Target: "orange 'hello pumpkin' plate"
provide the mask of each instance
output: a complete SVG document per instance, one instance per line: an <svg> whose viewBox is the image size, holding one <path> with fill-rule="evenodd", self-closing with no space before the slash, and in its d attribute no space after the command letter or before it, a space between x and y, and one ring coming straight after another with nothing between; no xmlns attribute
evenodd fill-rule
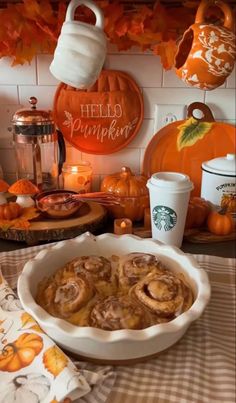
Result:
<svg viewBox="0 0 236 403"><path fill-rule="evenodd" d="M54 105L53 109L55 122L66 140L73 146L83 152L93 154L109 154L117 151L126 146L135 137L139 130L143 120L143 100L141 92L138 86L131 76L124 72L111 70L103 70L95 84L87 90L79 90L62 83L59 85L54 98Z"/></svg>
<svg viewBox="0 0 236 403"><path fill-rule="evenodd" d="M160 129L154 136L149 143L145 151L142 173L149 178L153 173L163 171L171 171L185 173L190 177L194 184L193 196L199 196L201 192L201 180L202 174L201 167L202 163L217 157L224 156L228 153L235 153L236 144L235 127L229 124L221 122L216 122L208 106L202 103L196 102L188 106L187 119L174 122ZM196 119L192 114L195 109L201 110L204 116L200 119Z"/></svg>

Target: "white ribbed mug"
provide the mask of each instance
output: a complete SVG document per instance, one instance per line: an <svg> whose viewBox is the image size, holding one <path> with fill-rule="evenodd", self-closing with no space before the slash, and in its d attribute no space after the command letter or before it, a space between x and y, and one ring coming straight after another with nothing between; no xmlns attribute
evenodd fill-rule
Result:
<svg viewBox="0 0 236 403"><path fill-rule="evenodd" d="M106 37L103 30L104 22L103 14L100 8L93 2L89 0L79 1L81 0L72 0L69 4L67 10L65 22L64 21L55 51L53 60L49 68L54 77L60 81L79 89L87 88L94 84L98 77L102 69L106 55ZM93 25L74 20L74 15L76 8L81 5L84 5L92 10L96 17L96 24Z"/></svg>

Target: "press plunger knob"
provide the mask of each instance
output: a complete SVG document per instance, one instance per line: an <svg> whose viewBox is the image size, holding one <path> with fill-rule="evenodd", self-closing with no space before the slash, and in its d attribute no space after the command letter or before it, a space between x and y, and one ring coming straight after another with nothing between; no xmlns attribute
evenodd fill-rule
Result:
<svg viewBox="0 0 236 403"><path fill-rule="evenodd" d="M38 101L36 97L31 97L29 98L29 102L31 105L31 109L36 109L36 105Z"/></svg>

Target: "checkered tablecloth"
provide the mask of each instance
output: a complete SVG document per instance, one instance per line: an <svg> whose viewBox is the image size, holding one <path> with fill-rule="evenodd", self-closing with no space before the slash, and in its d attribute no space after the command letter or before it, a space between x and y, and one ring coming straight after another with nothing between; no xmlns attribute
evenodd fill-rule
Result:
<svg viewBox="0 0 236 403"><path fill-rule="evenodd" d="M184 337L174 346L148 362L127 366L118 366L113 368L116 375L116 379L106 400L107 403L211 403L219 402L228 403L235 403L235 282L236 260L203 255L195 255L199 265L208 272L212 289L211 301L202 317L191 325ZM0 265L4 276L11 286L15 287L18 276L27 260L35 256L39 251L51 245L41 246L1 253L0 258ZM105 392L101 390L102 396L98 392L90 402L95 403L104 401ZM99 370L97 366L85 363L85 369L94 371ZM87 402L82 397L81 402Z"/></svg>

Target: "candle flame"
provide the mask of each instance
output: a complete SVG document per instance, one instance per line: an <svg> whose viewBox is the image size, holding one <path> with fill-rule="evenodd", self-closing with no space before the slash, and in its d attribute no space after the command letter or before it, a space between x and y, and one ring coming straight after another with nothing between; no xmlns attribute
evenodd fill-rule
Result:
<svg viewBox="0 0 236 403"><path fill-rule="evenodd" d="M79 171L78 167L76 166L71 166L71 173L78 173Z"/></svg>
<svg viewBox="0 0 236 403"><path fill-rule="evenodd" d="M126 228L126 226L127 226L125 221L122 221L120 225L121 228Z"/></svg>

